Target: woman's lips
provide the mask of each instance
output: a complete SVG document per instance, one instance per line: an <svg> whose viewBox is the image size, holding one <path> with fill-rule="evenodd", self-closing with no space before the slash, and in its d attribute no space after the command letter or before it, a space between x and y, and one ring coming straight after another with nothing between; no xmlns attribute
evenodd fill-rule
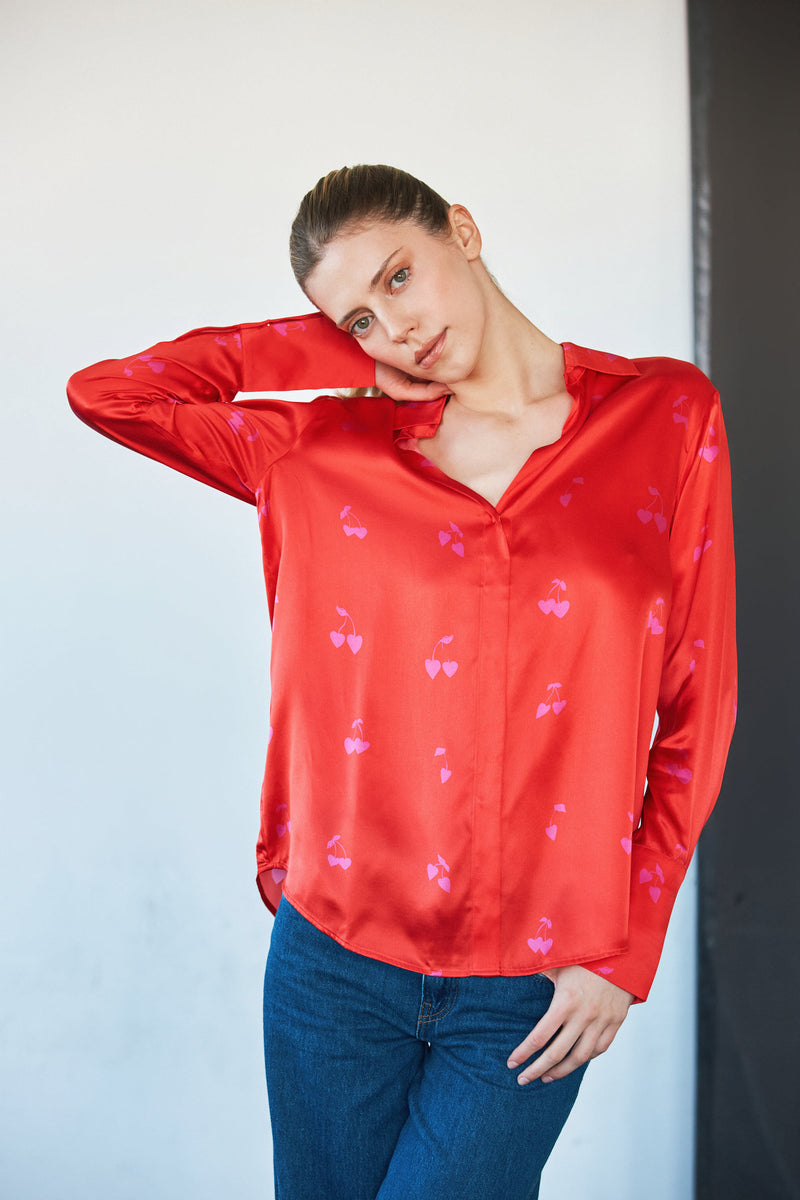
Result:
<svg viewBox="0 0 800 1200"><path fill-rule="evenodd" d="M416 357L417 365L426 369L431 367L438 359L443 351L446 339L446 329L439 336L424 346Z"/></svg>

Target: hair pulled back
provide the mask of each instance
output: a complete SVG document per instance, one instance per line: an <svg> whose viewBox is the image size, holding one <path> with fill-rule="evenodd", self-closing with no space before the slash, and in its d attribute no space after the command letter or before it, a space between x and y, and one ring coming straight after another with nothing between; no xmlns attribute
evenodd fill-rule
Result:
<svg viewBox="0 0 800 1200"><path fill-rule="evenodd" d="M398 221L411 219L433 234L443 235L449 232L448 203L428 185L400 169L382 164L361 164L353 167L345 167L329 172L303 198L290 232L290 262L297 282L304 291L309 276L318 264L328 243L339 234L365 221L373 220Z"/></svg>

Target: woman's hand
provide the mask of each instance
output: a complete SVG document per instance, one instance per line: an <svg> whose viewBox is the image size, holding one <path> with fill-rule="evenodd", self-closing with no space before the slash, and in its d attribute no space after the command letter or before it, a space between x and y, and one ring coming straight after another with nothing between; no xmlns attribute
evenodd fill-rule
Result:
<svg viewBox="0 0 800 1200"><path fill-rule="evenodd" d="M377 387L389 397L398 401L426 401L438 398L446 394L447 390L445 385L415 378L398 369L376 360L375 369L375 382Z"/></svg>
<svg viewBox="0 0 800 1200"><path fill-rule="evenodd" d="M609 1048L635 997L596 973L579 965L570 965L542 972L555 984L555 992L548 1011L525 1039L511 1054L507 1065L512 1069L546 1046L537 1059L518 1076L518 1083L524 1084L541 1077L544 1083L563 1077Z"/></svg>

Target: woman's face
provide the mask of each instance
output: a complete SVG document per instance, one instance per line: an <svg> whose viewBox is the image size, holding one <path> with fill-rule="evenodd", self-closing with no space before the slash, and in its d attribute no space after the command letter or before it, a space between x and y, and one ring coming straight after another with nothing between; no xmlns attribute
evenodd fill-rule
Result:
<svg viewBox="0 0 800 1200"><path fill-rule="evenodd" d="M354 337L369 356L417 378L452 384L469 377L478 361L486 322L486 297L480 270L480 234L464 206L452 206L450 238L434 236L414 221L369 223L330 241L319 264L307 279L306 292L314 304L337 325Z"/></svg>

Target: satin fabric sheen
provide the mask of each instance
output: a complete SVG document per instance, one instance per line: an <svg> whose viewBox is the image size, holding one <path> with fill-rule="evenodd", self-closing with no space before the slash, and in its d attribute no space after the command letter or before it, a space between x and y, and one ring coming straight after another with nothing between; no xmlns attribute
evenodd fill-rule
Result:
<svg viewBox="0 0 800 1200"><path fill-rule="evenodd" d="M274 913L283 889L297 910L343 945L364 955L429 975L522 975L578 961L645 1000L654 977L675 896L720 788L736 715L734 563L728 452L719 393L696 365L667 357L628 358L562 342L565 385L574 401L559 440L532 453L496 505L442 472L418 451L416 439L433 435L448 399L400 404L386 397L340 396L331 389L374 386L374 361L320 313L193 331L126 358L102 361L71 376L66 389L75 414L106 436L256 506L272 630L271 701L256 873L263 900ZM311 403L236 394L328 388Z"/></svg>

